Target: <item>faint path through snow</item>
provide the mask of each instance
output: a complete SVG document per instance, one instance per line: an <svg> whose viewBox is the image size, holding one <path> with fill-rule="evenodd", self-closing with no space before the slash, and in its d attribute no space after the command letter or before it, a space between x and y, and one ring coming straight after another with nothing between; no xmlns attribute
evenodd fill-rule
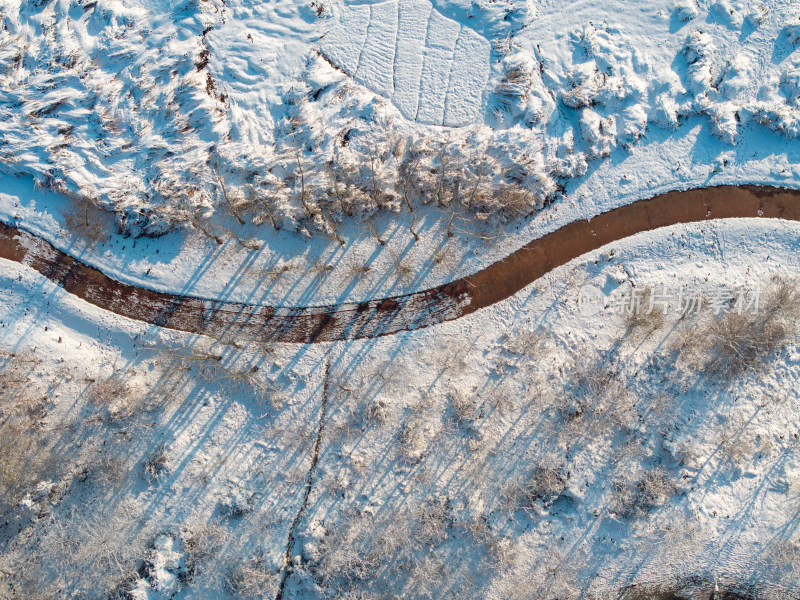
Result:
<svg viewBox="0 0 800 600"><path fill-rule="evenodd" d="M718 187L673 192L625 205L589 219L574 222L531 242L506 258L471 276L431 289L400 296L355 303L315 307L277 307L250 305L163 293L122 283L56 249L46 241L10 225L0 223L0 258L25 264L81 299L119 315L171 329L208 335L221 340L245 339L267 341L307 343L376 337L427 327L464 316L508 298L553 269L609 243L643 232L671 225L726 218L777 218L800 221L800 190L758 186Z"/></svg>

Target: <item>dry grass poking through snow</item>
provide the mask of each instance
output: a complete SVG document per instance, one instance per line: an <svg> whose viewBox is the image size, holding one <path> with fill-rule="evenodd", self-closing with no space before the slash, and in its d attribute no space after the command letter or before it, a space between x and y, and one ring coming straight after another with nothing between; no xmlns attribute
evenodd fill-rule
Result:
<svg viewBox="0 0 800 600"><path fill-rule="evenodd" d="M108 240L109 238L105 215L101 210L89 200L79 199L72 199L70 208L63 213L64 222L67 232L90 247Z"/></svg>
<svg viewBox="0 0 800 600"><path fill-rule="evenodd" d="M689 364L707 371L722 381L729 381L747 372L758 368L769 356L773 355L790 340L795 338L800 317L800 288L796 280L776 278L764 292L757 314L745 310L739 311L734 308L700 324L690 323L676 345L679 356Z"/></svg>
<svg viewBox="0 0 800 600"><path fill-rule="evenodd" d="M6 515L14 507L43 480L55 474L56 464L39 422L44 412L44 406L39 398L35 397L30 382L30 374L40 363L33 353L4 353L0 358L0 516Z"/></svg>
<svg viewBox="0 0 800 600"><path fill-rule="evenodd" d="M665 505L677 491L677 485L666 469L662 467L656 467L646 471L637 477L631 476L625 476L614 482L614 489L612 497L612 511L625 518L646 515L651 509Z"/></svg>

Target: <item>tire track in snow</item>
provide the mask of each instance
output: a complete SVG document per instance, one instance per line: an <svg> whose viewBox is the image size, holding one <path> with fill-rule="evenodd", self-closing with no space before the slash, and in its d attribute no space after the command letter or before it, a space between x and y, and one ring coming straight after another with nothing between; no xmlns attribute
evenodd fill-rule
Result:
<svg viewBox="0 0 800 600"><path fill-rule="evenodd" d="M276 307L242 304L160 292L119 282L53 247L50 243L18 228L0 223L0 258L25 264L74 295L89 303L122 316L170 329L206 335L222 340L245 339L263 341L310 343L379 337L427 327L466 316L510 297L555 268L605 245L639 233L681 223L692 223L727 218L773 218L800 221L800 190L759 186L721 187L671 192L622 206L589 219L576 221L531 242L502 260L470 276L433 288L400 296L327 306L295 307Z"/></svg>

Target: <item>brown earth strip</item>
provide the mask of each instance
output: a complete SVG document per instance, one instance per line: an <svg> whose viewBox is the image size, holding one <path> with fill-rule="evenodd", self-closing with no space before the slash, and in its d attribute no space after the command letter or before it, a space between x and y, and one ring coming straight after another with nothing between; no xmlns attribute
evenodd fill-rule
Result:
<svg viewBox="0 0 800 600"><path fill-rule="evenodd" d="M586 253L635 234L671 225L727 218L756 217L800 221L800 190L757 186L725 186L668 193L617 208L587 220L576 221L529 243L506 258L473 275L432 289L389 298L330 306L278 308L209 300L163 293L121 283L61 252L45 241L17 228L0 223L0 257L27 265L76 296L92 304L120 315L170 329L203 334L217 338L308 343L377 337L427 327L464 316L508 298L550 271Z"/></svg>

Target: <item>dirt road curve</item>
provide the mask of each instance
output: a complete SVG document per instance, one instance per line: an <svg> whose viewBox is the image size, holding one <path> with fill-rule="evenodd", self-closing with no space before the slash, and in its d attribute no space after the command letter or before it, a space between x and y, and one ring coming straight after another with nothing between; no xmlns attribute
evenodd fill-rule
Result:
<svg viewBox="0 0 800 600"><path fill-rule="evenodd" d="M800 221L800 190L750 186L720 187L669 193L621 207L587 220L575 222L530 243L504 259L471 276L429 290L389 298L330 306L280 308L232 303L161 293L119 282L55 249L47 242L17 228L0 223L0 257L27 265L79 298L120 315L170 329L206 334L217 338L308 343L377 337L430 326L467 315L505 299L553 269L592 250L634 234L676 224L737 217L777 218Z"/></svg>

